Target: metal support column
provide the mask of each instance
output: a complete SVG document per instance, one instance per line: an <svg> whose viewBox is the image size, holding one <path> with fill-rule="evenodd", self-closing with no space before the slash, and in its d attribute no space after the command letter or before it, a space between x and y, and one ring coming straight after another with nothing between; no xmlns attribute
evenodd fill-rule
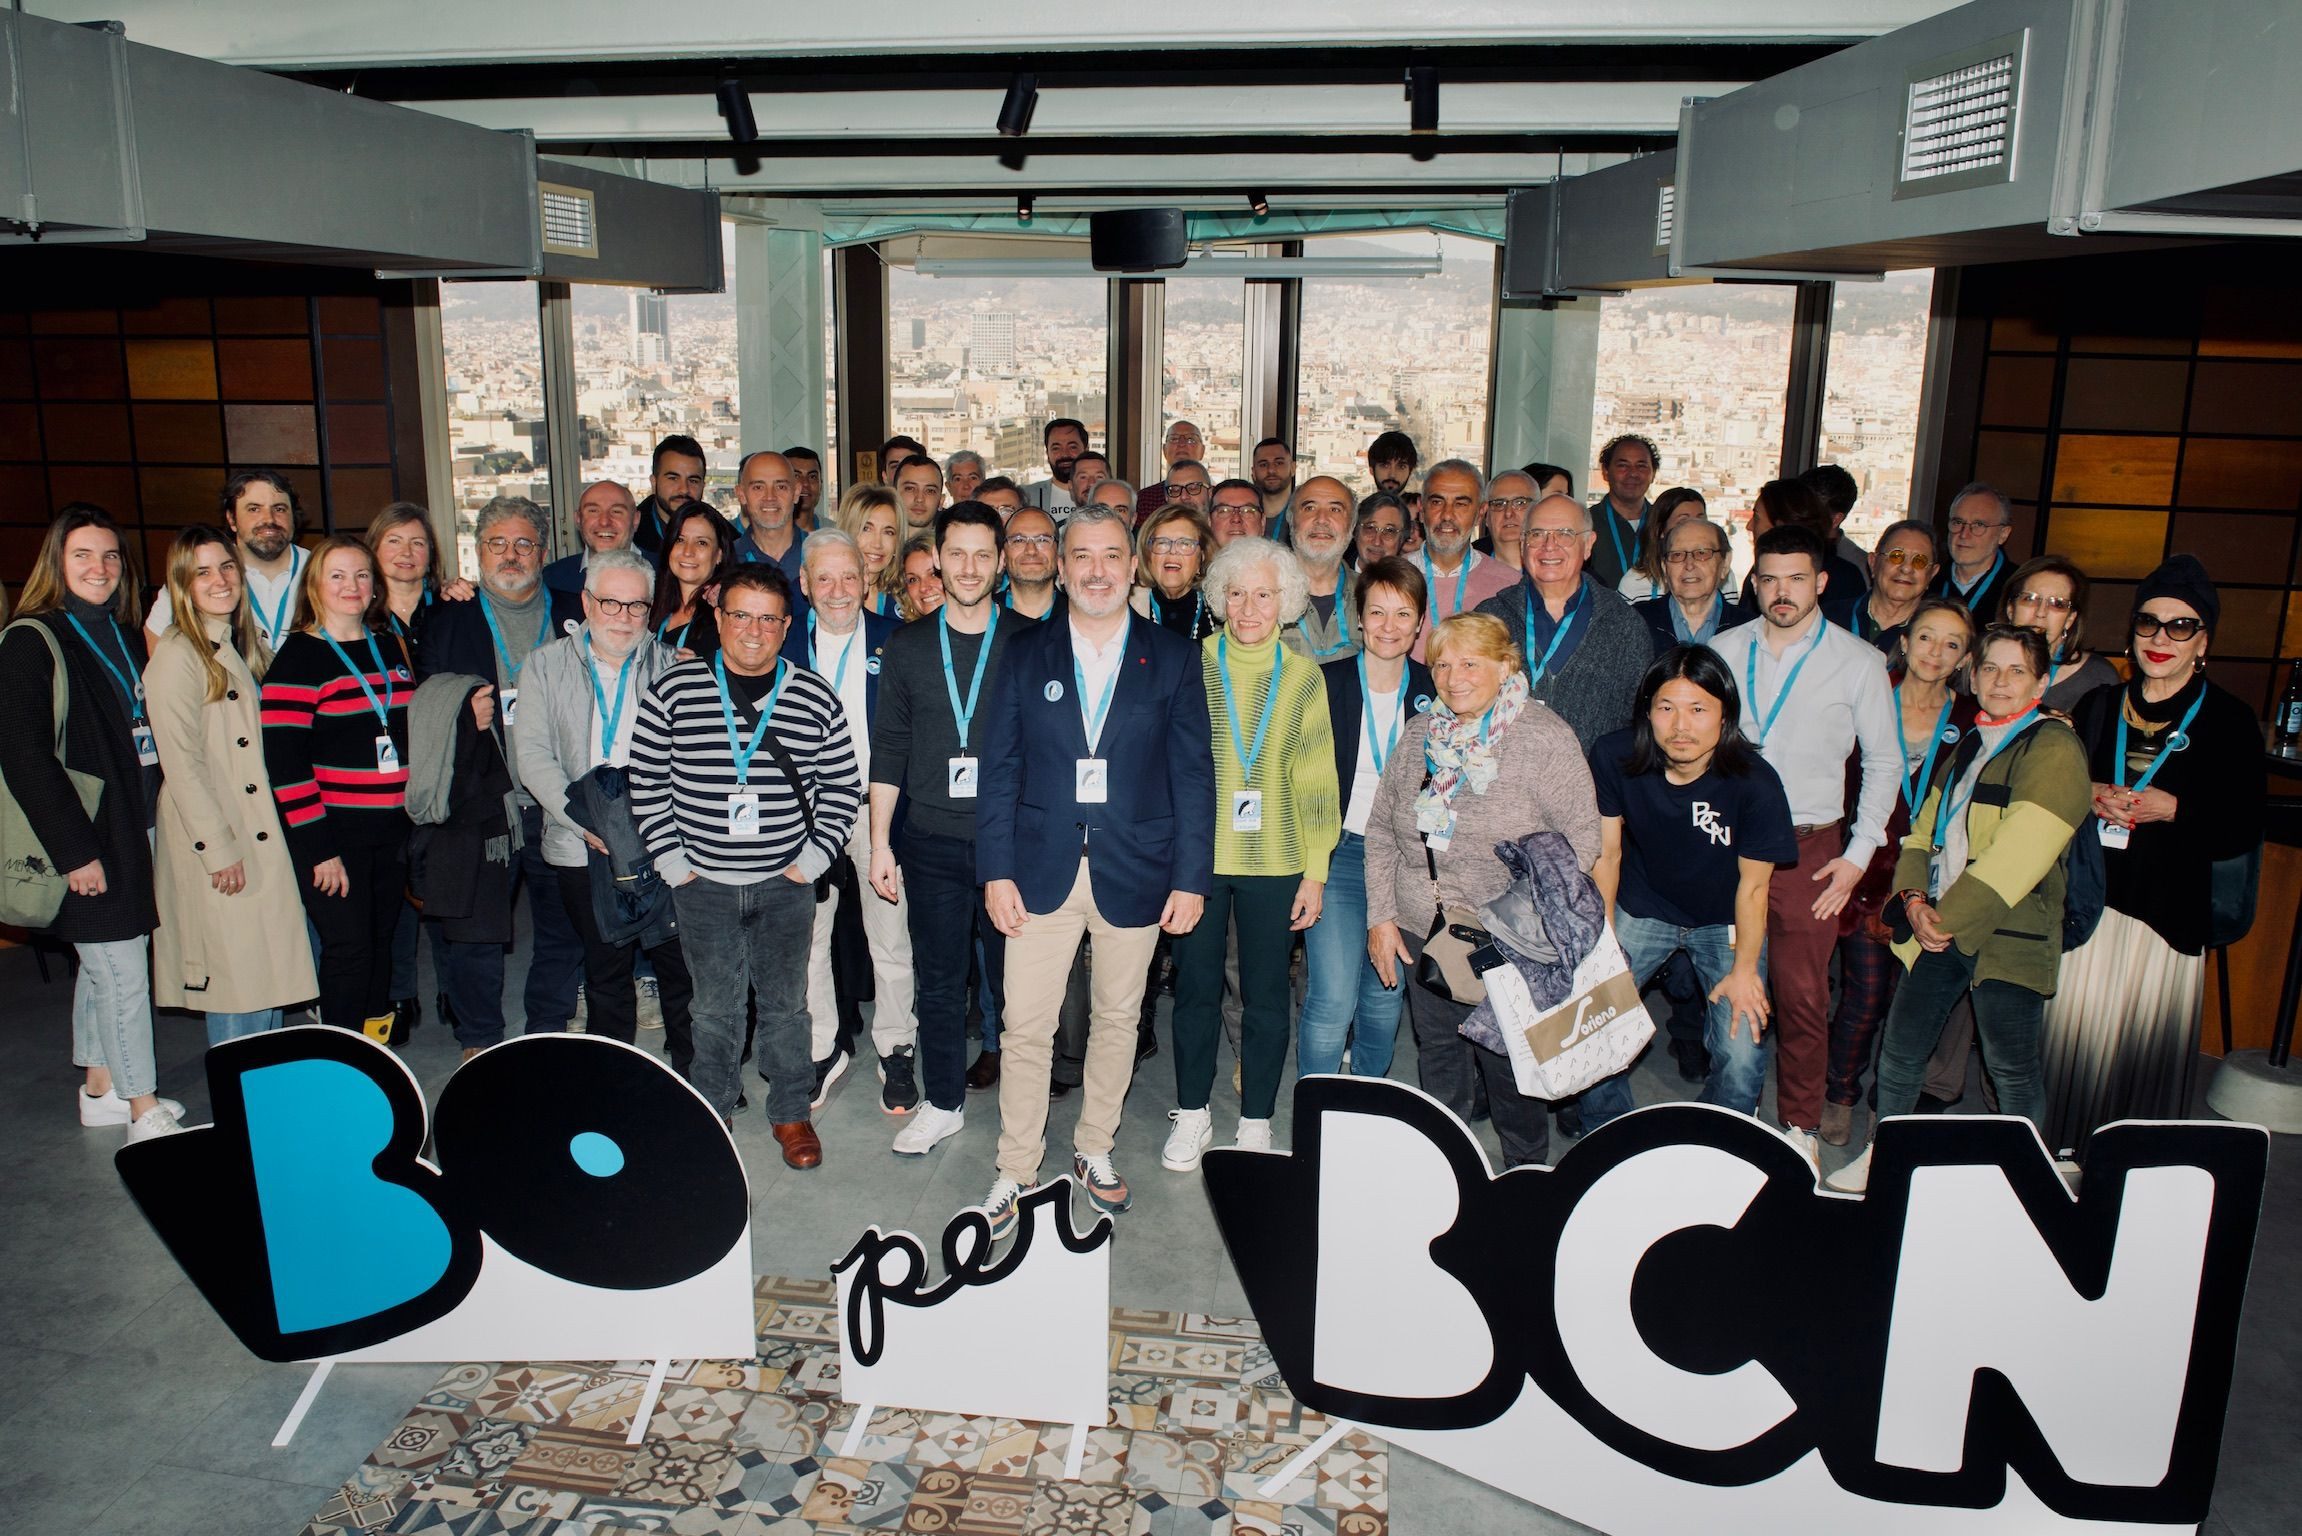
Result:
<svg viewBox="0 0 2302 1536"><path fill-rule="evenodd" d="M841 248L833 255L837 320L838 440L846 461L837 480L842 487L879 479L878 451L890 434L891 411L888 300L885 266L874 246L858 245Z"/></svg>
<svg viewBox="0 0 2302 1536"><path fill-rule="evenodd" d="M1246 280L1242 316L1244 351L1242 381L1242 414L1238 466L1230 472L1245 477L1252 459L1253 445L1264 436L1280 437L1293 447L1297 438L1301 299L1301 279L1295 278ZM1302 241L1289 241L1252 248L1256 256L1301 256Z"/></svg>
<svg viewBox="0 0 2302 1536"><path fill-rule="evenodd" d="M1163 465L1157 447L1162 430L1164 365L1163 349L1165 284L1159 279L1113 279L1109 284L1109 351L1105 446L1115 476L1139 488L1147 466Z"/></svg>
<svg viewBox="0 0 2302 1536"><path fill-rule="evenodd" d="M1778 474L1793 477L1814 467L1819 457L1828 350L1835 285L1827 282L1802 282L1796 287L1783 440Z"/></svg>
<svg viewBox="0 0 2302 1536"><path fill-rule="evenodd" d="M537 285L545 409L543 440L547 445L541 480L545 494L539 501L551 526L544 534L554 557L578 548L574 512L581 475L582 434L577 411L573 345L571 285L564 281L543 281Z"/></svg>
<svg viewBox="0 0 2302 1536"><path fill-rule="evenodd" d="M820 233L811 229L779 227L739 218L734 220L734 291L737 304L739 412L746 449L778 449L797 444L823 449L825 384L823 263ZM827 464L827 495L848 482L839 465Z"/></svg>

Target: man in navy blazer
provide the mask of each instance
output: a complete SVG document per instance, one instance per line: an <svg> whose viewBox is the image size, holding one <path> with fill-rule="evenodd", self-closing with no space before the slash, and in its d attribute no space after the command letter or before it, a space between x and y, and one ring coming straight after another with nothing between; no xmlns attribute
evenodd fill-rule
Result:
<svg viewBox="0 0 2302 1536"><path fill-rule="evenodd" d="M1061 559L1069 606L1065 621L1034 626L1012 640L996 680L982 739L976 865L990 915L1007 940L998 1172L984 1206L995 1237L1013 1228L1020 1191L1039 1182L1053 1044L1067 980L1083 934L1091 935L1092 1014L1072 1172L1096 1208L1125 1211L1132 1199L1110 1156L1135 1058L1138 1007L1159 933L1185 934L1198 922L1212 877L1215 789L1200 647L1133 613L1127 602L1135 566L1129 516L1093 505L1075 509L1062 534Z"/></svg>
<svg viewBox="0 0 2302 1536"><path fill-rule="evenodd" d="M860 1019L858 996L868 975L876 1005L872 1026L884 1112L906 1116L918 1105L913 959L905 900L889 903L853 880L842 880L816 908L807 981L818 1106L849 1063ZM841 701L859 768L868 775L871 730L885 645L900 623L865 609L862 556L853 538L834 528L807 534L802 549L801 586L808 600L795 611L782 647L783 660L815 672L831 685ZM846 849L857 870L868 870L871 857L868 818L859 817Z"/></svg>

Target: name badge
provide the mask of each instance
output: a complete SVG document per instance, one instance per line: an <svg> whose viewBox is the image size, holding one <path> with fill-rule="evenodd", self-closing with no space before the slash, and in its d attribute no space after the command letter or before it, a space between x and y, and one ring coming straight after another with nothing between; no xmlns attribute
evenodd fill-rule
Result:
<svg viewBox="0 0 2302 1536"><path fill-rule="evenodd" d="M1436 833L1426 833L1423 838L1427 846L1434 853L1447 851L1451 846L1452 837Z"/></svg>
<svg viewBox="0 0 2302 1536"><path fill-rule="evenodd" d="M751 792L729 794L727 804L729 837L734 838L755 838L761 834L759 794Z"/></svg>
<svg viewBox="0 0 2302 1536"><path fill-rule="evenodd" d="M1261 830L1263 817L1262 791L1249 789L1233 792L1230 798L1232 831L1256 832Z"/></svg>
<svg viewBox="0 0 2302 1536"><path fill-rule="evenodd" d="M2098 818L2098 833L2101 846L2106 849L2125 849L2129 846L2132 831L2130 827L2118 825Z"/></svg>
<svg viewBox="0 0 2302 1536"><path fill-rule="evenodd" d="M389 734L379 734L375 741L377 768L378 773L390 773L399 771L401 766L400 759L394 740Z"/></svg>
<svg viewBox="0 0 2302 1536"><path fill-rule="evenodd" d="M1075 760L1075 798L1081 804L1101 804L1108 802L1108 770L1106 761L1098 758Z"/></svg>
<svg viewBox="0 0 2302 1536"><path fill-rule="evenodd" d="M959 755L948 759L948 794L955 799L973 799L977 797L977 759L967 755Z"/></svg>
<svg viewBox="0 0 2302 1536"><path fill-rule="evenodd" d="M133 728L133 737L140 765L147 766L156 766L159 761L155 737L148 725L136 724Z"/></svg>
<svg viewBox="0 0 2302 1536"><path fill-rule="evenodd" d="M507 688L498 689L498 698L502 722L507 728L514 725L518 692L516 688Z"/></svg>

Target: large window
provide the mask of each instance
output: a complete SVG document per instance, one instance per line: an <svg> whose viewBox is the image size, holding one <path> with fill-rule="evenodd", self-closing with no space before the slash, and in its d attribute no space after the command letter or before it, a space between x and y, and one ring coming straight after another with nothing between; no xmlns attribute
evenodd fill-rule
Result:
<svg viewBox="0 0 2302 1536"><path fill-rule="evenodd" d="M1108 330L1107 283L1102 277L1005 278L925 277L897 266L888 272L892 429L920 440L938 461L963 448L980 452L993 472L1027 480L1046 476L1041 430L1050 419L1069 417L1085 422L1092 446L1107 451L1106 400Z"/></svg>
<svg viewBox="0 0 2302 1536"><path fill-rule="evenodd" d="M1671 486L1690 485L1703 493L1713 519L1727 522L1737 578L1750 568L1748 517L1757 488L1779 474L1795 294L1789 287L1721 284L1650 289L1602 301L1592 436L1592 458L1609 438L1624 432L1642 433L1658 446L1660 461L1650 497ZM1589 500L1605 492L1594 462L1577 467L1578 489Z"/></svg>
<svg viewBox="0 0 2302 1536"><path fill-rule="evenodd" d="M1245 282L1237 279L1197 278L1168 281L1164 285L1163 381L1160 432L1177 419L1192 421L1201 431L1209 477L1213 481L1244 474L1242 441ZM1145 477L1164 473L1165 462L1156 443L1152 444Z"/></svg>
<svg viewBox="0 0 2302 1536"><path fill-rule="evenodd" d="M1861 545L1872 546L1879 529L1907 515L1923 378L1933 271L1891 272L1882 283L1839 283L1835 289L1818 463L1837 463L1854 475L1860 494L1846 529Z"/></svg>
<svg viewBox="0 0 2302 1536"><path fill-rule="evenodd" d="M537 287L526 281L450 282L442 285L441 316L457 537L454 564L466 577L478 574L472 528L478 509L497 494L526 496L548 512L552 503Z"/></svg>
<svg viewBox="0 0 2302 1536"><path fill-rule="evenodd" d="M1454 456L1483 464L1486 454L1495 246L1470 238L1415 233L1306 240L1305 255L1429 259L1436 243L1442 267L1435 277L1307 277L1302 288L1296 457L1299 478L1321 473L1338 476L1361 495L1374 489L1365 458L1367 447L1384 430L1401 429L1416 441L1423 465Z"/></svg>

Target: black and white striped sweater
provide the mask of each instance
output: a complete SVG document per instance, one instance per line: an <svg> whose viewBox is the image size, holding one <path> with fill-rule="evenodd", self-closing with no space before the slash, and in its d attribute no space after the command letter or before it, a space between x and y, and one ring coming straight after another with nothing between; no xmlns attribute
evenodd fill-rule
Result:
<svg viewBox="0 0 2302 1536"><path fill-rule="evenodd" d="M632 806L641 836L666 879L677 884L686 870L742 884L796 864L812 880L843 850L861 810L862 785L840 701L829 685L812 672L783 663L783 681L768 731L791 755L816 821L812 838L791 787L765 739L750 763L747 782L739 784L720 695L709 661L697 660L677 664L660 675L639 706L628 759ZM758 836L740 839L730 835L729 798L740 791L759 795ZM731 679L738 732L748 742L760 707L747 699L741 679Z"/></svg>

